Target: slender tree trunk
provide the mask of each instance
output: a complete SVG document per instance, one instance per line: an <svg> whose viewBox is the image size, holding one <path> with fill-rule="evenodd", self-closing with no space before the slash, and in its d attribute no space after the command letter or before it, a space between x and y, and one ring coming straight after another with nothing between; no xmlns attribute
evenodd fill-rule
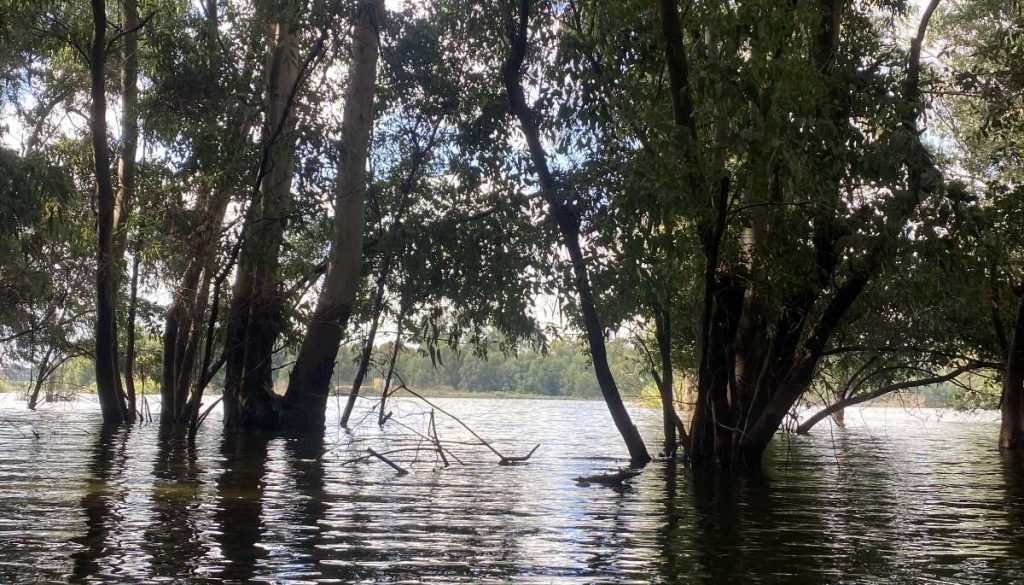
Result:
<svg viewBox="0 0 1024 585"><path fill-rule="evenodd" d="M113 240L115 209L115 196L111 179L110 160L107 138L105 80L106 36L107 21L105 0L91 0L94 33L91 50L91 98L90 125L96 183L97 211L97 243L95 361L97 387L104 423L121 424L127 419L118 371L118 348L116 328L116 291L115 280L117 265L113 252Z"/></svg>
<svg viewBox="0 0 1024 585"><path fill-rule="evenodd" d="M651 459L640 433L633 423L626 409L608 362L604 336L590 282L588 266L581 247L579 219L575 211L563 201L547 161L547 156L540 137L540 131L531 108L527 103L521 78L528 40L530 0L521 0L514 30L510 30L511 52L504 66L503 75L511 114L518 120L527 142L534 173L538 176L541 192L548 206L550 216L558 227L561 238L569 256L585 332L597 381L616 427L623 438L634 465L645 465Z"/></svg>
<svg viewBox="0 0 1024 585"><path fill-rule="evenodd" d="M114 223L119 253L123 256L127 243L127 238L122 226L130 213L136 196L136 158L139 134L138 115L138 33L139 21L137 0L121 0L124 27L121 78L122 97L121 102L121 122L122 142L118 168L119 189L117 193Z"/></svg>
<svg viewBox="0 0 1024 585"><path fill-rule="evenodd" d="M114 276L114 288L119 291L122 275L122 265L128 245L127 220L130 216L136 198L136 160L139 133L138 116L138 29L140 25L138 13L137 0L121 0L123 33L121 41L123 45L121 75L122 96L121 101L121 150L118 162L118 189L116 193L113 225L114 259L118 266ZM124 362L125 416L127 421L135 421L135 403L136 395L134 383L135 305L137 301L137 253L133 265L133 278L127 327ZM115 333L119 323L115 319Z"/></svg>
<svg viewBox="0 0 1024 585"><path fill-rule="evenodd" d="M127 396L127 417L133 421L137 415L136 400L136 390L134 382L136 334L136 318L138 299L138 289L140 258L142 243L141 235L136 242L133 258L130 278L129 301L127 320L126 345L124 363L124 373Z"/></svg>
<svg viewBox="0 0 1024 585"><path fill-rule="evenodd" d="M190 325L195 304L195 296L201 271L200 262L196 254L200 251L196 249L182 278L174 293L173 301L165 317L162 354L161 385L161 423L175 422L181 407L178 384L181 374L181 361L179 357L184 346L192 333Z"/></svg>
<svg viewBox="0 0 1024 585"><path fill-rule="evenodd" d="M27 406L29 410L35 410L38 404L38 397L42 387L48 375L48 370L50 366L50 360L53 353L53 347L49 346L38 366L38 370L28 402Z"/></svg>
<svg viewBox="0 0 1024 585"><path fill-rule="evenodd" d="M324 427L326 404L338 349L357 294L361 275L367 157L372 126L379 46L379 30L384 9L377 0L368 0L360 3L357 16L342 130L342 152L335 198L334 239L324 285L312 317L307 327L290 379L284 401L283 426L296 429L316 430Z"/></svg>
<svg viewBox="0 0 1024 585"><path fill-rule="evenodd" d="M1001 426L999 443L1000 449L1015 450L1024 450L1024 293L1019 299L1010 348L1006 361L1001 402Z"/></svg>
<svg viewBox="0 0 1024 585"><path fill-rule="evenodd" d="M404 298L401 302L401 307L397 316L396 336L392 348L381 396L380 407L378 413L378 425L382 427L391 415L385 412L388 399L390 395L398 356L402 348L402 337L404 333L403 326L406 313L408 306Z"/></svg>
<svg viewBox="0 0 1024 585"><path fill-rule="evenodd" d="M229 428L273 428L279 424L279 401L273 390L272 360L275 343L282 327L283 309L280 286L279 257L288 216L292 208L291 186L294 170L294 117L290 112L290 100L298 81L298 38L290 22L272 23L267 72L267 113L264 131L267 153L266 170L248 214L227 326L226 349L227 364L224 403L225 425Z"/></svg>
<svg viewBox="0 0 1024 585"><path fill-rule="evenodd" d="M660 307L656 309L655 324L655 336L658 344L661 369L658 384L662 407L664 440L664 452L666 457L673 457L676 453L678 445L676 431L679 418L674 406L674 375L671 358L671 324L669 315L664 308Z"/></svg>
<svg viewBox="0 0 1024 585"><path fill-rule="evenodd" d="M378 276L371 307L371 322L367 337L363 345L357 370L340 422L340 426L347 428L353 409L370 364L377 331L383 311L383 301L387 270L387 263L382 263L380 276Z"/></svg>

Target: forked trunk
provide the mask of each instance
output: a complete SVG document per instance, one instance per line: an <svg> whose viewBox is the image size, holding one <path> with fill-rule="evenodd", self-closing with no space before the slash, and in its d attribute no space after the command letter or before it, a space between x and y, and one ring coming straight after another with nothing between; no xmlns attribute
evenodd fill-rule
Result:
<svg viewBox="0 0 1024 585"><path fill-rule="evenodd" d="M267 73L267 112L264 130L264 156L261 163L259 188L250 205L226 329L225 351L227 363L224 398L225 424L228 428L273 428L279 424L278 397L274 394L272 361L275 343L282 327L283 309L280 286L279 257L288 215L292 208L291 185L294 169L294 116L290 115L293 97L298 81L298 40L290 22L279 22L271 24Z"/></svg>

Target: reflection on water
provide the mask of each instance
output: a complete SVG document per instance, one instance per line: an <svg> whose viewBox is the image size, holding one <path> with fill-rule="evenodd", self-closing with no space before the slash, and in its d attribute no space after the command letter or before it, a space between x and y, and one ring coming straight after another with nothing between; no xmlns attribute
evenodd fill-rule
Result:
<svg viewBox="0 0 1024 585"><path fill-rule="evenodd" d="M0 402L0 581L184 582L447 582L880 583L1024 583L1024 460L994 450L997 426L991 419L969 420L936 411L865 410L848 418L848 430L822 428L810 437L785 438L773 447L763 474L700 473L657 462L624 489L576 486L571 477L622 464L623 454L601 402L440 400L508 454L523 453L539 441L543 445L527 466L500 467L486 451L453 442L453 451L466 465L434 466L432 455L396 454L415 471L401 478L381 463L347 464L371 445L380 450L409 448L419 439L381 434L373 423L352 435L334 430L322 439L222 433L216 422L203 429L194 446L181 434L152 425L103 430L94 405L82 404L31 414L7 397ZM654 441L659 428L656 411L636 410L642 431ZM441 424L442 438L462 440L455 425ZM420 415L407 403L403 420L415 426Z"/></svg>

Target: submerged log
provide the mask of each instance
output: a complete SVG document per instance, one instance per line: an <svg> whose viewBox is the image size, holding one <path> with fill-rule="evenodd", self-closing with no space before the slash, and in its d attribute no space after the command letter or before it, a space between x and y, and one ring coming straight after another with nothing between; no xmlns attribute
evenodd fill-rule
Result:
<svg viewBox="0 0 1024 585"><path fill-rule="evenodd" d="M623 485L625 481L634 477L640 474L642 470L630 468L624 468L612 473L588 475L589 476L580 476L573 479L581 486L588 486L592 484L596 484L610 486L619 486Z"/></svg>

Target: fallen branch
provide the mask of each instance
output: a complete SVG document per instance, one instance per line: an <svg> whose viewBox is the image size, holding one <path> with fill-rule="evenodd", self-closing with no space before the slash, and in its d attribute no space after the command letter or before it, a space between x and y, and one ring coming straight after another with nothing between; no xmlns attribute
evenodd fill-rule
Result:
<svg viewBox="0 0 1024 585"><path fill-rule="evenodd" d="M375 451L371 448L366 449L370 455L382 461L392 467L400 475L405 475L409 473L408 471L397 464L385 456Z"/></svg>
<svg viewBox="0 0 1024 585"><path fill-rule="evenodd" d="M625 481L640 474L641 470L629 468L620 469L613 473L601 474L597 474L586 476L575 477L575 481L582 486L588 486L592 484L596 484L616 487L623 485Z"/></svg>
<svg viewBox="0 0 1024 585"><path fill-rule="evenodd" d="M527 455L523 456L504 457L499 464L502 465L512 465L524 462L528 460L540 446L540 444L536 444Z"/></svg>
<svg viewBox="0 0 1024 585"><path fill-rule="evenodd" d="M410 389L399 374L395 371L395 375L399 380L399 386L395 388L395 391L404 390L422 401L431 407L452 419L464 428L475 438L499 458L499 465L507 465L523 463L527 461L537 449L540 445L535 446L528 454L524 456L508 457L504 455L457 417L433 403L418 393Z"/></svg>

